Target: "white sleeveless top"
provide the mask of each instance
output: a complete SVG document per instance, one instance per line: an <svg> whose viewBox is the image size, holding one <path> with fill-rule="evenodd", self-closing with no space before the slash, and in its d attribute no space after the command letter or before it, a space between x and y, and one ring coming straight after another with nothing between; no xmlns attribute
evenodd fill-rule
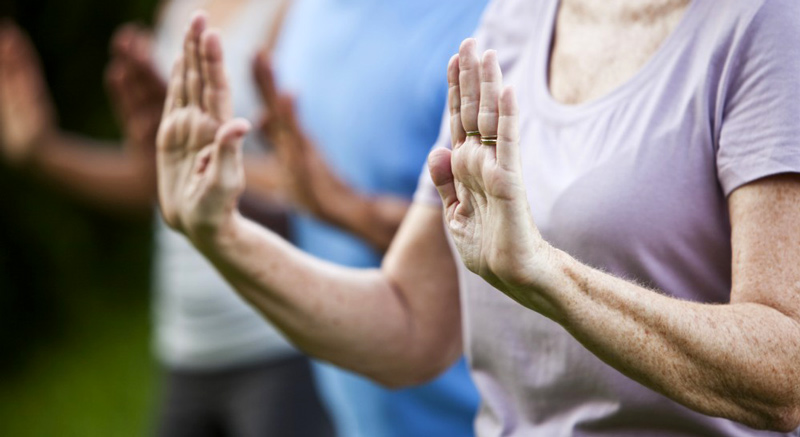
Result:
<svg viewBox="0 0 800 437"><path fill-rule="evenodd" d="M173 368L202 370L223 368L259 360L281 357L297 353L286 340L236 293L194 247L181 235L169 229L158 215L156 222L156 246L154 276L155 304L154 309L157 356L163 364ZM250 0L222 29L226 68L232 85L235 115L255 121L262 107L251 73L251 62L256 52L265 43L279 5L277 0ZM183 35L192 12L204 6L205 0L172 0L167 6L156 34L154 54L156 64L163 77L168 77L173 63L182 46ZM245 147L256 151L260 148L255 135L251 134L246 140Z"/></svg>

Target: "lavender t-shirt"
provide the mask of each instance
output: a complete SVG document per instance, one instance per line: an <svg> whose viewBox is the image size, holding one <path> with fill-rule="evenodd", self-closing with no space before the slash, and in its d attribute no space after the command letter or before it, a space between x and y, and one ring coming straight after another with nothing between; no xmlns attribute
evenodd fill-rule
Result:
<svg viewBox="0 0 800 437"><path fill-rule="evenodd" d="M735 189L754 180L779 173L800 172L800 0L694 0L673 33L634 77L602 98L575 106L561 105L550 96L546 82L549 50L557 6L557 0L508 0L491 3L476 37L482 47L497 49L507 82L516 88L521 110L521 150L524 178L535 222L549 242L589 265L644 284L682 300L728 303L731 286L731 234L726 197ZM557 324L516 303L461 266L459 270L467 353L483 403L475 425L480 436L734 436L779 435L757 431L733 422L696 413L631 380L595 357ZM426 169L415 200L432 204L440 202ZM444 128L437 146L449 146L449 130Z"/></svg>

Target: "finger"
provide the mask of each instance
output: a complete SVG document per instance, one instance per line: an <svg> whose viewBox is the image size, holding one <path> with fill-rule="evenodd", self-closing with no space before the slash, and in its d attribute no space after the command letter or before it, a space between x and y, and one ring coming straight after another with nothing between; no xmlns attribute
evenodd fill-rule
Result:
<svg viewBox="0 0 800 437"><path fill-rule="evenodd" d="M209 30L203 33L200 54L203 78L206 85L203 94L203 99L204 105L211 115L220 121L226 121L232 117L232 108L230 90L223 61L223 52L219 33L214 30Z"/></svg>
<svg viewBox="0 0 800 437"><path fill-rule="evenodd" d="M150 34L145 31L138 31L133 41L130 56L125 58L133 73L133 77L141 87L147 91L147 98L157 100L163 101L166 90L166 85L157 70L151 56L151 47Z"/></svg>
<svg viewBox="0 0 800 437"><path fill-rule="evenodd" d="M267 58L267 55L265 51L260 51L256 56L254 62L254 73L257 85L261 95L269 111L274 111L277 97L277 92L275 84L273 70Z"/></svg>
<svg viewBox="0 0 800 437"><path fill-rule="evenodd" d="M461 120L460 106L461 108L459 82L459 55L457 54L452 56L448 64L447 74L448 82L448 105L450 114L451 144L454 149L465 140L465 134Z"/></svg>
<svg viewBox="0 0 800 437"><path fill-rule="evenodd" d="M501 168L512 171L518 169L520 165L519 144L519 122L518 109L514 89L510 86L503 89L499 102L498 138L496 151L498 164Z"/></svg>
<svg viewBox="0 0 800 437"><path fill-rule="evenodd" d="M458 202L451 165L451 151L444 148L436 148L429 154L428 161L428 165L432 180L438 191L442 200L445 210L449 210L452 206Z"/></svg>
<svg viewBox="0 0 800 437"><path fill-rule="evenodd" d="M129 115L130 104L125 93L125 68L122 61L117 59L113 59L108 66L105 73L105 79L107 88L113 104L113 108L120 121L124 121Z"/></svg>
<svg viewBox="0 0 800 437"><path fill-rule="evenodd" d="M155 103L157 107L163 102L166 92L166 85L160 76L151 65L139 65L129 64L132 74L132 79L141 90L144 99L151 103Z"/></svg>
<svg viewBox="0 0 800 437"><path fill-rule="evenodd" d="M475 39L469 38L462 43L459 52L459 82L462 126L466 132L474 132L478 131L477 121L480 101L480 68Z"/></svg>
<svg viewBox="0 0 800 437"><path fill-rule="evenodd" d="M114 33L111 39L110 46L110 50L113 56L127 56L129 52L131 43L136 31L136 25L132 23L126 23L119 27Z"/></svg>
<svg viewBox="0 0 800 437"><path fill-rule="evenodd" d="M292 139L297 152L305 152L307 147L302 129L296 115L296 110L294 98L290 95L285 94L278 96L276 105L282 127Z"/></svg>
<svg viewBox="0 0 800 437"><path fill-rule="evenodd" d="M7 73L17 73L30 75L33 83L35 83L42 88L46 88L41 65L37 51L32 42L25 32L16 25L11 24L6 27L4 34L2 54Z"/></svg>
<svg viewBox="0 0 800 437"><path fill-rule="evenodd" d="M165 100L164 113L167 114L183 106L185 99L184 90L185 92L184 81L184 76L185 64L182 54L174 63L170 79L168 84L167 95Z"/></svg>
<svg viewBox="0 0 800 437"><path fill-rule="evenodd" d="M129 99L127 102L131 111L135 111L140 113L147 108L151 101L152 95L149 89L149 85L138 71L129 64L126 64L125 68L126 72L124 79L124 93Z"/></svg>
<svg viewBox="0 0 800 437"><path fill-rule="evenodd" d="M276 114L278 121L277 131L275 135L277 139L275 143L276 149L285 166L292 168L294 172L299 172L305 156L305 138L300 129L300 127L295 115L296 114L292 97L288 95L281 95L276 98L275 116Z"/></svg>
<svg viewBox="0 0 800 437"><path fill-rule="evenodd" d="M29 117L43 117L42 120L52 117L51 99L46 81L36 49L29 38L22 29L10 23L6 28L2 42L3 46L0 58L4 59L3 72L7 95L12 95L16 98L25 101Z"/></svg>
<svg viewBox="0 0 800 437"><path fill-rule="evenodd" d="M141 28L137 28L132 39L130 47L130 56L132 61L136 61L140 64L152 65L151 59L152 47L152 34L148 30Z"/></svg>
<svg viewBox="0 0 800 437"><path fill-rule="evenodd" d="M215 178L219 185L226 189L237 187L241 183L242 171L242 142L244 137L249 131L251 127L250 123L244 119L234 119L228 121L219 128L216 136L215 143L217 146L215 150L215 156L212 162L212 168Z"/></svg>
<svg viewBox="0 0 800 437"><path fill-rule="evenodd" d="M495 50L490 50L485 52L481 62L480 87L480 106L478 118L478 127L482 137L487 136L497 136L498 110L498 101L502 88L502 77Z"/></svg>
<svg viewBox="0 0 800 437"><path fill-rule="evenodd" d="M184 57L186 65L185 70L186 104L200 106L202 97L203 87L202 77L200 69L200 55L199 50L200 42L200 38L206 27L206 19L205 14L201 12L197 12L193 17L185 36L184 45Z"/></svg>
<svg viewBox="0 0 800 437"><path fill-rule="evenodd" d="M258 128L263 135L271 142L275 142L277 138L276 134L277 134L280 123L276 115L265 112L261 114L258 125L257 124ZM266 146L271 147L271 145L265 145Z"/></svg>

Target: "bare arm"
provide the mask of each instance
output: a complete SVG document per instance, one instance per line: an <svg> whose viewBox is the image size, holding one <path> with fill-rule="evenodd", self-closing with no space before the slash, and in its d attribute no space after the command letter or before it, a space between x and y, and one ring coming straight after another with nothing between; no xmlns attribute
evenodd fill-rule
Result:
<svg viewBox="0 0 800 437"><path fill-rule="evenodd" d="M390 386L417 384L433 377L451 365L461 353L460 314L454 263L444 236L440 209L424 206L414 206L380 269L366 270L350 269L322 261L305 254L270 232L245 219L238 218L211 240L195 239L197 246L241 295L249 301L286 334L291 341L307 353L353 371L364 374Z"/></svg>
<svg viewBox="0 0 800 437"><path fill-rule="evenodd" d="M0 42L3 51L0 66L0 144L8 161L32 171L58 188L88 203L113 210L144 212L151 210L155 192L153 145L164 92L163 86L151 70L148 76L133 64L142 62L134 59L144 50L141 31L129 26L117 33L112 47L116 55L108 70L109 84L124 125L133 133L124 151L117 145L100 145L97 141L60 131L55 120L55 113L33 46L21 30L9 24L0 31Z"/></svg>
<svg viewBox="0 0 800 437"><path fill-rule="evenodd" d="M229 88L224 74L219 36L216 32L207 30L204 15L198 15L193 20L186 38L183 57L179 59L173 72L158 141L157 163L161 210L167 223L188 236L238 291L306 352L394 386L418 383L446 369L461 353L460 313L454 262L445 238L439 208L414 207L379 270L354 270L313 259L271 233L244 219L237 213L237 201L244 188L241 140L250 127L246 120L232 119Z"/></svg>
<svg viewBox="0 0 800 437"><path fill-rule="evenodd" d="M116 145L101 145L90 139L61 132L39 147L31 158L30 169L37 175L49 181L54 186L81 200L100 208L116 211L147 213L152 210L155 194L154 163L133 157Z"/></svg>
<svg viewBox="0 0 800 437"><path fill-rule="evenodd" d="M791 431L800 424L800 235L796 230L800 217L800 176L773 176L739 188L729 198L733 254L731 304L711 305L677 300L586 266L545 243L533 222L521 178L517 110L512 89L502 90L500 71L494 53L490 51L479 62L473 40L467 40L449 67L454 150L435 150L430 157L431 174L446 206L446 223L465 264L509 297L561 324L599 358L631 378L701 413L729 418L757 428ZM483 135L497 135L497 147L489 147L465 132L477 130Z"/></svg>
<svg viewBox="0 0 800 437"><path fill-rule="evenodd" d="M729 199L733 236L733 286L730 305L699 304L671 298L588 267L561 253L555 259L552 283L535 291L553 303L553 310L545 314L561 323L580 341L600 358L640 382L700 412L730 418L757 428L791 431L800 424L800 269L800 236L796 231L800 218L800 176L767 178L736 190Z"/></svg>

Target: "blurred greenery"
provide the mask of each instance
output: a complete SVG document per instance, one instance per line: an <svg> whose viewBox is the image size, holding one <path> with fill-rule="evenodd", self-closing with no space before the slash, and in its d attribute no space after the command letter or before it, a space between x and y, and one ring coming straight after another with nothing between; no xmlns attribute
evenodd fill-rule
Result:
<svg viewBox="0 0 800 437"><path fill-rule="evenodd" d="M4 200L0 221L0 375L0 436L139 436L148 434L153 419L157 369L150 355L149 284L151 237L148 221L112 217L76 203L56 188L0 165L0 199ZM107 41L116 27L125 21L151 22L156 0L1 0L0 16L17 21L30 35L39 50L64 129L103 139L114 139L119 135L103 90L103 71L108 58Z"/></svg>

